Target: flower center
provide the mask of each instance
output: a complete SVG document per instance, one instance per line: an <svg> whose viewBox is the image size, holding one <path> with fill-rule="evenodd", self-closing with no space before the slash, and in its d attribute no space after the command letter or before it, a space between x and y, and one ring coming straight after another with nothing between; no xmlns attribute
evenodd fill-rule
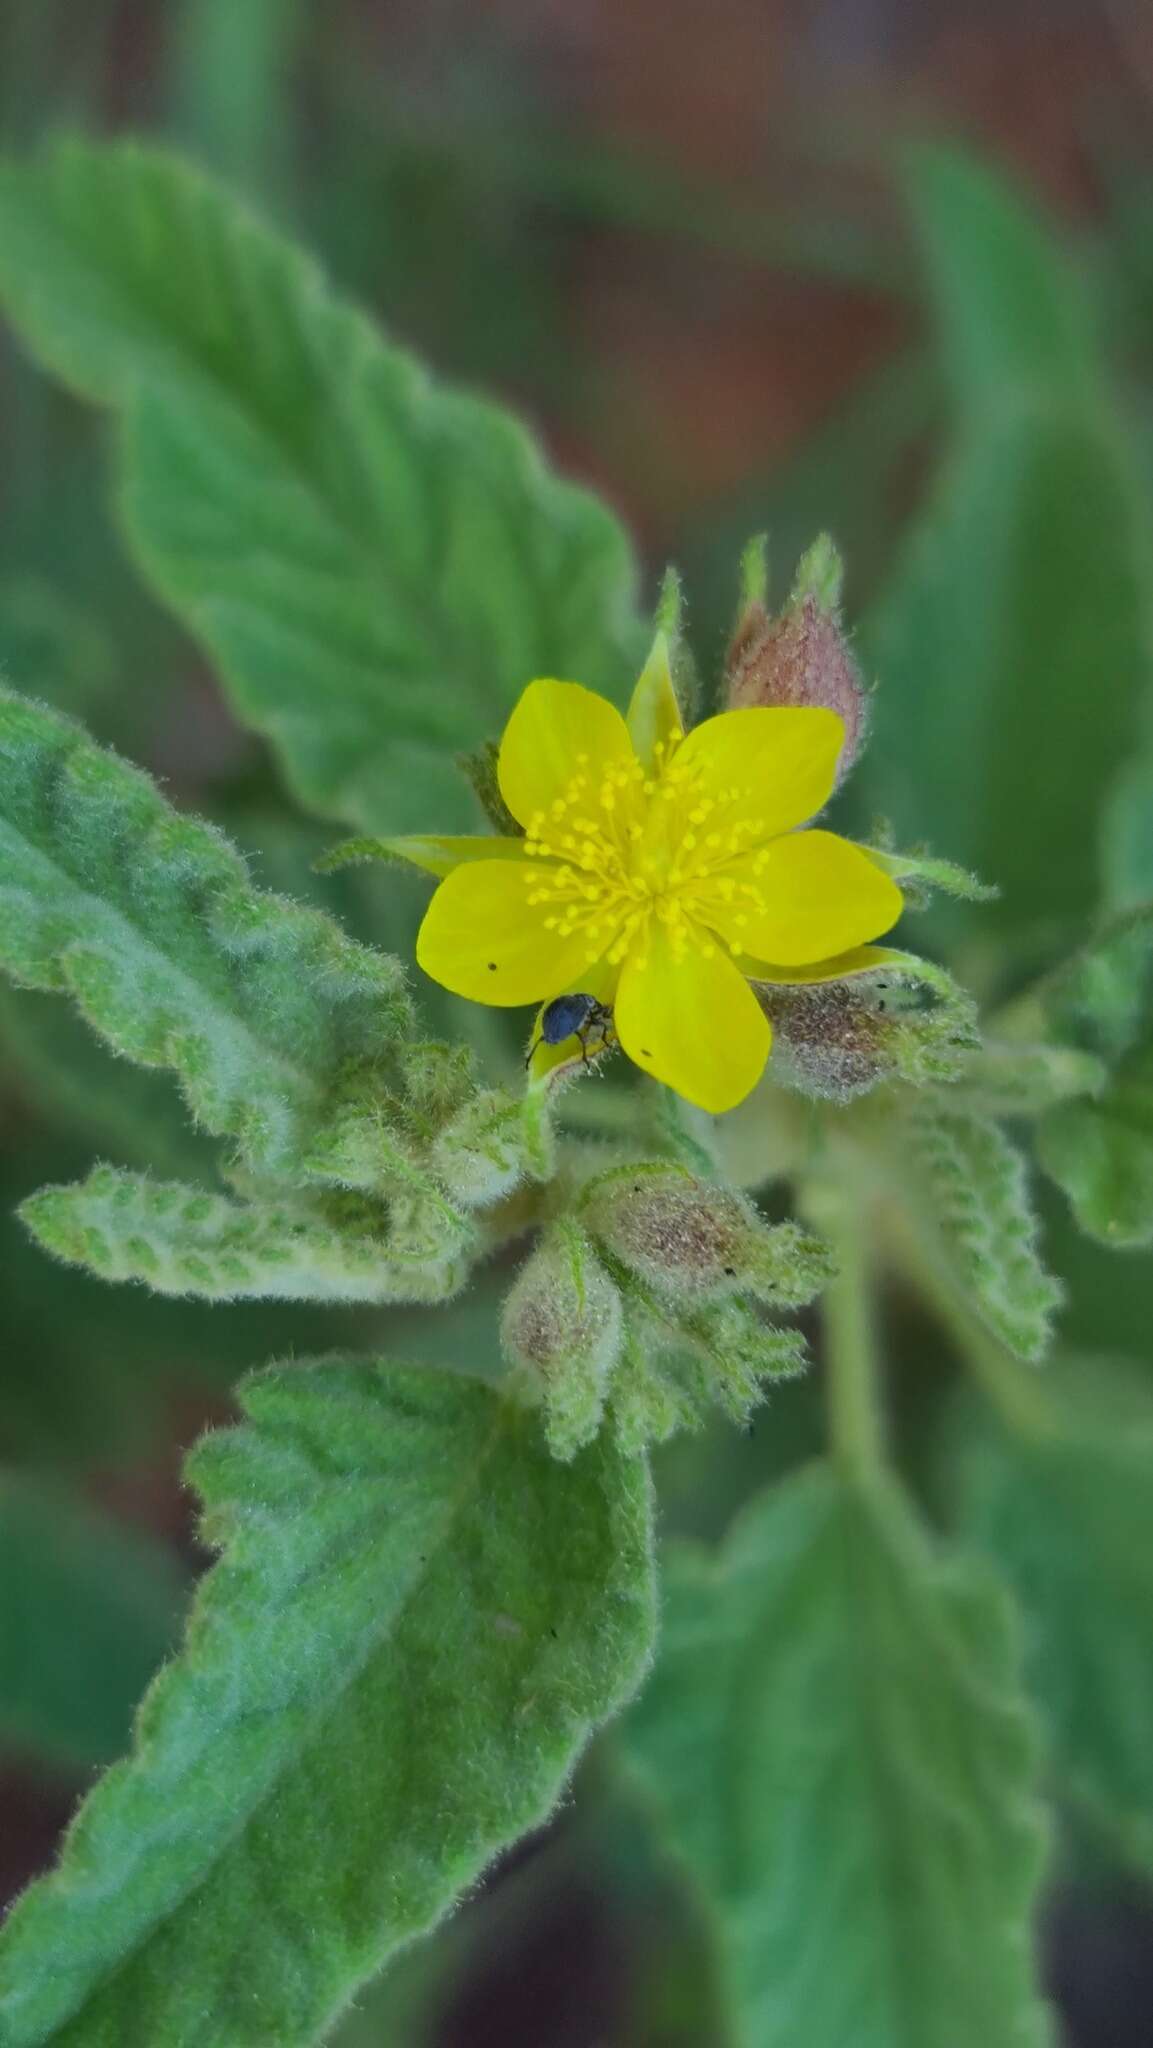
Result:
<svg viewBox="0 0 1153 2048"><path fill-rule="evenodd" d="M587 964L605 960L617 965L635 944L645 951L653 917L664 927L676 958L692 943L712 951L706 930L721 920L730 935L765 905L754 878L766 866L754 791L736 785L707 787L700 766L678 758L679 738L659 743L651 777L635 758L612 763L595 782L587 753L576 755L573 775L550 805L535 812L527 823L525 852L546 865L534 876L527 903L545 909L544 926L567 938L579 929L588 940Z"/></svg>

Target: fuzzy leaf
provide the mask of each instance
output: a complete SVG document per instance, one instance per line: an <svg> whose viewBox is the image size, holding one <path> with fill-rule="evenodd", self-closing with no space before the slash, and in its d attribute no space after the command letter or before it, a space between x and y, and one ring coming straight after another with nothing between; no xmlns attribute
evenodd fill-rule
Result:
<svg viewBox="0 0 1153 2048"><path fill-rule="evenodd" d="M373 1213L366 1203L345 1218L336 1202L329 1211L301 1201L278 1204L237 1202L181 1183L158 1183L145 1176L100 1166L81 1184L44 1188L24 1202L19 1213L37 1241L49 1252L113 1282L140 1281L159 1294L192 1296L215 1301L263 1299L371 1303L437 1300L456 1291L468 1272L464 1230L446 1238L430 1229L425 1243L395 1242L395 1227L383 1207Z"/></svg>
<svg viewBox="0 0 1153 2048"><path fill-rule="evenodd" d="M69 142L0 176L0 296L24 340L73 390L117 410L124 510L141 568L217 663L240 715L275 745L296 794L319 810L373 832L466 822L471 805L450 758L501 726L519 689L536 674L564 674L618 693L631 682L643 653L628 545L609 513L588 494L551 478L526 430L498 408L431 384L418 365L330 292L315 267L191 168L153 148Z"/></svg>
<svg viewBox="0 0 1153 2048"><path fill-rule="evenodd" d="M160 1547L45 1484L8 1473L0 1490L0 1736L6 1745L74 1769L110 1762L128 1742L133 1710L152 1675L172 1646L182 1599L180 1574Z"/></svg>
<svg viewBox="0 0 1153 2048"><path fill-rule="evenodd" d="M666 1809L671 1831L719 1905L741 2048L809 2048L1038 2048L1049 2036L1030 1973L1028 1917L1039 1875L1041 1838L1032 1792L1033 1744L1019 1695L1004 1604L984 1577L937 1559L895 1494L853 1487L819 1465L794 1476L746 1509L718 1559L692 1547L673 1553L661 1661L627 1725L635 1753Z"/></svg>
<svg viewBox="0 0 1153 2048"><path fill-rule="evenodd" d="M1105 1067L1092 1053L1057 1045L988 1041L971 1052L960 1069L951 1098L981 1116L1035 1117L1059 1103L1100 1091L1105 1081Z"/></svg>
<svg viewBox="0 0 1153 2048"><path fill-rule="evenodd" d="M1153 1242L1153 910L1146 901L1110 919L1040 992L1051 1030L1108 1063L1108 1077L1092 1099L1059 1104L1042 1121L1036 1138L1039 1161L1067 1194L1079 1226L1099 1241L1118 1248L1140 1247Z"/></svg>
<svg viewBox="0 0 1153 2048"><path fill-rule="evenodd" d="M1062 1297L1061 1287L1041 1266L1036 1246L1038 1226L1029 1198L1025 1163L996 1122L959 1110L916 1106L899 1129L904 1166L914 1170L921 1199L914 1221L933 1235L989 1328L1011 1349L1029 1360L1042 1356L1048 1344L1051 1318Z"/></svg>
<svg viewBox="0 0 1153 2048"><path fill-rule="evenodd" d="M878 676L873 741L864 769L869 801L893 820L901 842L927 839L1000 888L999 900L981 913L982 927L1004 932L1091 912L1096 898L1095 850L1102 802L1135 743L1140 705L1153 679L1153 549L1128 432L1114 405L1083 282L1054 236L996 174L956 149L925 148L910 162L907 186L953 400L951 433L938 478L858 646L868 671Z"/></svg>
<svg viewBox="0 0 1153 2048"><path fill-rule="evenodd" d="M174 1071L192 1115L214 1135L235 1137L253 1163L279 1170L310 1140L338 1074L350 1059L381 1055L408 1016L399 963L351 942L328 917L252 887L240 856L214 828L176 813L146 776L95 745L70 720L0 690L0 964L23 986L70 992L88 1021L114 1049L140 1064Z"/></svg>
<svg viewBox="0 0 1153 2048"><path fill-rule="evenodd" d="M1046 1383L1051 1426L1027 1435L1005 1434L990 1417L966 1434L955 1503L965 1533L982 1544L1012 1587L1025 1617L1028 1684L1048 1734L1047 1751L1057 1791L1089 1812L1127 1861L1153 1873L1153 1754L1149 1739L1149 1701L1153 1694L1153 1408L1145 1365L1126 1374L1115 1360L1061 1361L1060 1373Z"/></svg>
<svg viewBox="0 0 1153 2048"><path fill-rule="evenodd" d="M316 2040L354 1989L395 1947L436 1920L497 1849L545 1818L590 1730L634 1689L647 1660L653 1622L647 1469L600 1442L564 1468L543 1451L536 1425L487 1388L444 1373L333 1360L263 1372L246 1384L247 1425L206 1439L192 1458L191 1476L207 1502L206 1536L226 1553L201 1590L183 1657L163 1673L142 1709L135 1758L114 1768L81 1809L60 1868L16 1907L0 1940L0 2037L8 2048L154 2048L158 2042L289 2048Z"/></svg>
<svg viewBox="0 0 1153 2048"><path fill-rule="evenodd" d="M1116 1061L1139 1042L1153 1025L1153 902L1146 900L1111 918L1092 932L1086 942L1037 991L1048 1023L1056 1036L1090 1048L1105 1060Z"/></svg>
<svg viewBox="0 0 1153 2048"><path fill-rule="evenodd" d="M1067 1195L1079 1225L1092 1237L1117 1248L1141 1248L1153 1243L1153 1041L1125 1058L1097 1098L1058 1105L1044 1117L1037 1134L1038 1159Z"/></svg>

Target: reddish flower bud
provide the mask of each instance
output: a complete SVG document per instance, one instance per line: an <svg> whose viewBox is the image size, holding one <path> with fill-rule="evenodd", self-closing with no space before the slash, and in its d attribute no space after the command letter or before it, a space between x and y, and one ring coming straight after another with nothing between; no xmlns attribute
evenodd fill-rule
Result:
<svg viewBox="0 0 1153 2048"><path fill-rule="evenodd" d="M772 619L758 600L747 604L733 636L726 671L726 707L732 709L759 706L817 706L835 711L844 720L845 736L838 766L838 783L846 776L863 744L867 721L868 700L859 671L834 613L810 592L794 600L782 614Z"/></svg>

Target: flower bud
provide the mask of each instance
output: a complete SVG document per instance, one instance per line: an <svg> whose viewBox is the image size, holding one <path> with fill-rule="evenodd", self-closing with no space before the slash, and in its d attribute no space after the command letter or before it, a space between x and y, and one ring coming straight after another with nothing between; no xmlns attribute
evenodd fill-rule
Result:
<svg viewBox="0 0 1153 2048"><path fill-rule="evenodd" d="M941 971L904 955L879 968L838 981L790 985L751 983L774 1028L773 1065L776 1080L802 1095L844 1103L862 1095L883 1081L898 1078L918 1086L955 1080L963 1054L977 1042L971 1006Z"/></svg>
<svg viewBox="0 0 1153 2048"><path fill-rule="evenodd" d="M721 1294L747 1286L750 1268L755 1262L761 1226L749 1204L737 1192L700 1181L678 1165L649 1164L611 1169L588 1184L582 1199L582 1216L593 1235L637 1277L665 1295L685 1299Z"/></svg>
<svg viewBox="0 0 1153 2048"><path fill-rule="evenodd" d="M779 1082L806 1096L845 1103L866 1093L894 1072L894 1061L886 1040L891 1037L890 1020L884 1013L884 998L860 978L806 985L773 986L754 983L754 989L773 1026L773 1074Z"/></svg>
<svg viewBox="0 0 1153 2048"><path fill-rule="evenodd" d="M545 1407L545 1435L555 1456L566 1461L594 1437L601 1422L609 1382L620 1355L623 1332L622 1299L584 1232L566 1220L549 1229L519 1274L506 1301L501 1322L502 1344L520 1395Z"/></svg>
<svg viewBox="0 0 1153 2048"><path fill-rule="evenodd" d="M483 1090L474 1095L436 1137L430 1151L431 1165L456 1200L468 1209L486 1206L507 1196L526 1173L526 1151L521 1104L502 1090Z"/></svg>
<svg viewBox="0 0 1153 2048"><path fill-rule="evenodd" d="M838 783L845 777L862 747L866 729L868 700L860 674L840 626L838 611L843 567L833 542L823 534L802 557L787 608L774 619L765 608L764 598L767 576L763 542L750 543L742 563L744 604L730 646L726 670L727 709L762 706L815 707L831 709L842 718L845 734L838 766Z"/></svg>
<svg viewBox="0 0 1153 2048"><path fill-rule="evenodd" d="M726 672L728 710L756 706L814 706L830 709L840 716L846 729L837 772L838 783L846 776L863 744L867 719L867 699L860 673L834 613L824 610L814 596L807 595L773 619L759 602L747 605L733 637Z"/></svg>

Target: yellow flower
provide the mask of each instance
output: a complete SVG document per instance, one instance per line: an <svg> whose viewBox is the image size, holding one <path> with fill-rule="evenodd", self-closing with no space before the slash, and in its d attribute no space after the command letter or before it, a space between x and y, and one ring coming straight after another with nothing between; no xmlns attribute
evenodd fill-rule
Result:
<svg viewBox="0 0 1153 2048"><path fill-rule="evenodd" d="M771 1027L748 981L819 982L861 970L881 957L865 944L890 928L902 910L901 892L864 850L822 829L797 830L820 811L832 792L844 728L837 714L820 708L747 708L712 716L685 734L679 717L663 638L659 637L625 719L608 701L575 683L546 679L529 682L511 716L499 750L498 787L524 837L395 839L383 845L442 876L417 938L417 959L429 976L460 996L499 1007L543 1003L576 990L611 1005L619 1044L636 1064L706 1111L727 1111L749 1094L765 1066Z"/></svg>

